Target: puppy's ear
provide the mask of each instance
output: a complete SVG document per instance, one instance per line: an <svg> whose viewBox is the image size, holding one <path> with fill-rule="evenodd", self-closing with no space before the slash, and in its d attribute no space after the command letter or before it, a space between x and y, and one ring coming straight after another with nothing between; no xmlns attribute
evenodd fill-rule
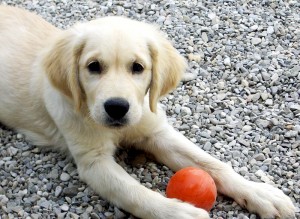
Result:
<svg viewBox="0 0 300 219"><path fill-rule="evenodd" d="M158 36L158 40L152 40L149 44L149 49L151 54L152 62L152 81L151 79L149 98L150 108L152 112L156 112L157 108L157 103L160 97L164 96L176 87L180 81L185 70L187 65L185 60L171 44L169 41L162 36Z"/></svg>
<svg viewBox="0 0 300 219"><path fill-rule="evenodd" d="M81 108L82 102L85 98L84 92L80 82L79 73L79 60L82 52L85 45L85 40L78 38L75 33L69 30L63 32L50 44L49 48L44 55L43 60L43 66L50 81L52 85L65 95L73 99L75 107L78 111Z"/></svg>

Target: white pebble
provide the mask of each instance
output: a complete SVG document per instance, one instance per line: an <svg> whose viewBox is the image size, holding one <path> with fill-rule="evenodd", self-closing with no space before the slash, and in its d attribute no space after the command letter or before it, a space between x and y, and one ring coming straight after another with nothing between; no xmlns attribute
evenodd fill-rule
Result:
<svg viewBox="0 0 300 219"><path fill-rule="evenodd" d="M268 93L264 92L260 94L262 95L261 96L262 100L267 100L268 96L269 96Z"/></svg>
<svg viewBox="0 0 300 219"><path fill-rule="evenodd" d="M244 87L249 87L249 82L247 80L243 79L242 78L241 83Z"/></svg>
<svg viewBox="0 0 300 219"><path fill-rule="evenodd" d="M246 132L248 131L251 131L252 129L253 128L249 125L246 125L241 129Z"/></svg>
<svg viewBox="0 0 300 219"><path fill-rule="evenodd" d="M267 29L267 33L270 34L274 33L274 27L273 26L269 26Z"/></svg>
<svg viewBox="0 0 300 219"><path fill-rule="evenodd" d="M65 204L64 204L60 206L60 209L63 211L68 211L69 210L69 206Z"/></svg>
<svg viewBox="0 0 300 219"><path fill-rule="evenodd" d="M269 106L273 105L273 100L271 99L267 99L265 102L265 104Z"/></svg>
<svg viewBox="0 0 300 219"><path fill-rule="evenodd" d="M252 43L253 45L257 45L261 43L262 39L261 41L261 38L254 37L253 39L252 37Z"/></svg>
<svg viewBox="0 0 300 219"><path fill-rule="evenodd" d="M181 113L183 116L187 115L191 115L192 113L190 108L186 107L182 107L181 109Z"/></svg>
<svg viewBox="0 0 300 219"><path fill-rule="evenodd" d="M224 60L224 65L229 66L231 66L231 61L229 57L226 57Z"/></svg>
<svg viewBox="0 0 300 219"><path fill-rule="evenodd" d="M63 172L60 177L61 180L64 181L68 181L70 179L70 175L67 173Z"/></svg>
<svg viewBox="0 0 300 219"><path fill-rule="evenodd" d="M258 29L258 25L254 24L256 25L254 25L249 28L253 31L257 30Z"/></svg>
<svg viewBox="0 0 300 219"><path fill-rule="evenodd" d="M218 88L221 90L225 88L225 82L224 81L220 81L219 83L218 81Z"/></svg>

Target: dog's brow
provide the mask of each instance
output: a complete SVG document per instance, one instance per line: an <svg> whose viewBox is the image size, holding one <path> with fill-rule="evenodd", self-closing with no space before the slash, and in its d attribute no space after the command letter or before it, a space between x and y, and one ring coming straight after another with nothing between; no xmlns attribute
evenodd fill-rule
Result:
<svg viewBox="0 0 300 219"><path fill-rule="evenodd" d="M136 62L140 64L141 64L146 70L148 66L146 60L145 62L144 58L140 57L139 55L135 55L135 58L132 59L131 62L132 63Z"/></svg>
<svg viewBox="0 0 300 219"><path fill-rule="evenodd" d="M101 57L100 54L96 54L91 56L90 56L85 63L85 67L86 66L93 61L95 61L104 62L98 58Z"/></svg>

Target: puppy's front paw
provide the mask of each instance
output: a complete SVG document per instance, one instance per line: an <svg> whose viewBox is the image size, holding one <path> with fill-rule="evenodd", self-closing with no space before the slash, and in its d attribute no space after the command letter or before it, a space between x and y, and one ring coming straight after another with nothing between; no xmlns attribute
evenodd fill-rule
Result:
<svg viewBox="0 0 300 219"><path fill-rule="evenodd" d="M245 207L250 211L259 214L263 218L272 218L291 219L295 219L295 208L290 198L287 196L280 190L268 184L262 183L249 182L248 188L245 188L245 193L240 197L235 199L240 205Z"/></svg>
<svg viewBox="0 0 300 219"><path fill-rule="evenodd" d="M210 219L208 212L202 209L194 207L193 205L186 203L180 201L176 199L167 199L167 201L166 205L162 206L161 207L160 211L158 211L160 215L159 214L157 218L166 219L166 218L179 219Z"/></svg>

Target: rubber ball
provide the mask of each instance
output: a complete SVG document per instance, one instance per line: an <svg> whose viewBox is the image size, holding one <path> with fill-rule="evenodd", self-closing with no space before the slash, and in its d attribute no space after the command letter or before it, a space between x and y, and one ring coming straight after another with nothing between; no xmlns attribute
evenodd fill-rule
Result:
<svg viewBox="0 0 300 219"><path fill-rule="evenodd" d="M210 211L214 205L217 195L217 189L214 181L212 177L205 171L198 168L191 167L187 167L180 170L175 173L171 178L167 186L166 193L168 198L175 198L194 205L199 208L205 209L206 211Z"/></svg>

